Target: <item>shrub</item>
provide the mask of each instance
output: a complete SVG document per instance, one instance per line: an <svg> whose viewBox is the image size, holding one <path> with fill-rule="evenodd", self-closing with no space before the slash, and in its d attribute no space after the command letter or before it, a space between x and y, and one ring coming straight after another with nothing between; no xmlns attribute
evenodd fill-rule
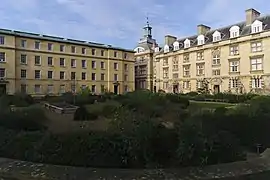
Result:
<svg viewBox="0 0 270 180"><path fill-rule="evenodd" d="M17 159L28 161L35 161L37 160L39 156L37 154L36 149L37 151L36 146L38 146L44 135L43 132L20 132L15 134L17 135L15 136L13 136L13 138L9 140L9 142L4 145L0 147L0 156L8 158Z"/></svg>
<svg viewBox="0 0 270 180"><path fill-rule="evenodd" d="M79 107L76 111L75 111L73 120L78 121L84 121L89 120L89 114L84 106Z"/></svg>
<svg viewBox="0 0 270 180"><path fill-rule="evenodd" d="M190 118L186 119L181 125L179 131L179 146L177 152L178 158L180 165L185 166L193 166L223 163L231 162L245 159L245 155L240 147L240 144L238 140L231 132L222 130L223 129L218 128L216 121L219 119L215 117L214 114L207 112L208 113L204 113L195 115Z"/></svg>
<svg viewBox="0 0 270 180"><path fill-rule="evenodd" d="M97 96L97 102L106 102L106 97L104 95L101 95Z"/></svg>
<svg viewBox="0 0 270 180"><path fill-rule="evenodd" d="M83 106L80 107L75 111L73 120L76 121L85 121L94 120L98 119L98 115L92 112L88 112L86 108Z"/></svg>
<svg viewBox="0 0 270 180"><path fill-rule="evenodd" d="M24 107L34 104L34 102L33 98L29 95L25 94L20 94L18 93L14 95L4 95L0 97L0 101L2 105L8 106L11 105L15 105L17 107Z"/></svg>
<svg viewBox="0 0 270 180"><path fill-rule="evenodd" d="M89 120L97 120L98 119L98 115L93 113L89 113L88 116Z"/></svg>
<svg viewBox="0 0 270 180"><path fill-rule="evenodd" d="M186 93L186 95L191 96L197 96L198 94L198 92L195 92L194 91Z"/></svg>
<svg viewBox="0 0 270 180"><path fill-rule="evenodd" d="M117 108L117 106L111 104L107 104L103 106L102 113L103 116L108 118L112 117L112 116Z"/></svg>
<svg viewBox="0 0 270 180"><path fill-rule="evenodd" d="M28 108L19 109L14 112L8 111L2 111L0 114L1 118L0 119L0 126L3 127L10 129L30 131L43 130L47 128L43 125L46 120L46 117L42 109L35 107L26 107Z"/></svg>

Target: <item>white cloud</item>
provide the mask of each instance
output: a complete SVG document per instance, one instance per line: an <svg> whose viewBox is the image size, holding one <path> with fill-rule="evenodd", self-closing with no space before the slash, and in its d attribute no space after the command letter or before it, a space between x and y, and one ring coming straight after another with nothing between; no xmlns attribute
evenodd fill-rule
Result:
<svg viewBox="0 0 270 180"><path fill-rule="evenodd" d="M205 8L203 9L201 13L198 13L199 21L204 22L202 23L207 23L212 26L215 27L225 26L231 24L243 21L245 21L245 10L250 8L254 8L262 12L263 13L267 11L267 8L265 8L265 4L267 4L269 0L216 0L204 0L208 2L205 4Z"/></svg>
<svg viewBox="0 0 270 180"><path fill-rule="evenodd" d="M267 4L269 0L211 0L190 0L185 3L178 0L172 0L167 2L158 0L147 0L145 1L131 0L41 0L1 0L0 13L0 20L3 28L17 29L25 31L34 31L34 32L73 38L98 42L117 45L132 48L142 36L142 28L145 24L147 13L153 28L153 35L161 45L165 35L168 34L180 37L187 35L193 35L196 31L196 25L202 23L215 27L223 26L240 21L245 20L245 9L253 7L263 12L267 12Z"/></svg>
<svg viewBox="0 0 270 180"><path fill-rule="evenodd" d="M99 28L96 36L103 36L112 37L120 39L130 39L130 41L134 41L134 46L142 35L141 33L142 31L141 29L145 23L146 15L148 15L150 19L150 22L154 22L153 26L153 31L156 38L160 40L161 38L163 41L164 34L173 33L177 32L172 29L170 21L166 20L162 23L159 22L166 18L166 13L168 9L161 4L157 4L155 0L149 0L142 3L141 1L133 0L126 1L122 0L116 0L112 1L106 0L101 1L81 0L55 0L60 4L71 12L79 14L85 21L90 26L92 25Z"/></svg>

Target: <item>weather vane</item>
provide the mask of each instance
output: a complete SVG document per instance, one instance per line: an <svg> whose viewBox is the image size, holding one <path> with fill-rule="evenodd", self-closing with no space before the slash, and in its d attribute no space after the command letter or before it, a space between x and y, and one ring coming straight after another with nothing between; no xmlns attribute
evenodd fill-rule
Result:
<svg viewBox="0 0 270 180"><path fill-rule="evenodd" d="M149 21L148 12L146 14L146 19L147 21L146 20L147 25L149 25Z"/></svg>

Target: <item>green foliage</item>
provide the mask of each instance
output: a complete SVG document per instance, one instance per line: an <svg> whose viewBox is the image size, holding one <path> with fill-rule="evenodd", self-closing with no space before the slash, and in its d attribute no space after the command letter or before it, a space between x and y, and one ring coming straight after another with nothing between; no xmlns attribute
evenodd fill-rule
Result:
<svg viewBox="0 0 270 180"><path fill-rule="evenodd" d="M70 92L65 93L60 96L48 96L48 95L43 99L46 101L50 103L61 103L66 102L64 103L72 104L77 106L81 106L89 104L93 104L98 98L97 96L89 94L88 95L87 90L85 90L86 92L84 92L84 91L78 94L74 94Z"/></svg>
<svg viewBox="0 0 270 180"><path fill-rule="evenodd" d="M79 94L83 96L88 96L92 94L92 93L89 87L88 86L85 88L81 88Z"/></svg>
<svg viewBox="0 0 270 180"><path fill-rule="evenodd" d="M182 108L185 109L189 106L189 99L186 97L181 96L174 94L167 94L166 96L166 100L167 98L170 102L174 103L181 104Z"/></svg>
<svg viewBox="0 0 270 180"><path fill-rule="evenodd" d="M127 139L131 140L129 150L130 148L129 157L133 162L131 167L161 167L168 166L172 165L176 148L177 137L177 133L173 130L168 129L154 121L143 115L135 112L131 112L127 109L123 107L119 107L116 111L114 119L110 127L109 131L113 133L119 133Z"/></svg>
<svg viewBox="0 0 270 180"><path fill-rule="evenodd" d="M242 144L251 147L257 144L261 144L266 147L270 147L270 143L269 139L270 133L269 129L270 125L270 109L269 105L270 101L270 97L262 96L260 97L256 97L251 100L249 105L241 105L235 108L230 110L224 118L222 122L224 122L220 126L220 128L226 128L231 132L237 135L241 141Z"/></svg>
<svg viewBox="0 0 270 180"><path fill-rule="evenodd" d="M33 161L36 160L36 147L43 136L43 133L39 132L20 132L16 134L13 132L12 134L15 136L11 137L13 138L8 140L8 143L7 143L0 148L0 156L4 156L8 158L26 160L32 159ZM5 133L7 130L3 129Z"/></svg>
<svg viewBox="0 0 270 180"><path fill-rule="evenodd" d="M251 94L240 95L224 94L213 95L192 93L186 94L175 94L153 93L146 91L138 91L122 95L113 95L106 93L101 96L94 96L87 93L82 93L75 96L69 93L56 97L45 97L50 102L63 102L70 103L74 102L81 107L74 113L74 121L92 120L104 117L111 120L108 130L104 132L72 132L64 134L52 134L45 132L42 125L46 119L42 110L35 107L26 107L11 113L8 108L1 109L0 117L0 156L47 163L75 166L84 166L120 168L161 168L183 166L199 166L246 159L242 147L252 147L256 144L261 144L265 147L270 147L269 135L270 115L270 98L266 96L257 97ZM246 102L228 109L226 103L197 102L194 109L194 102L188 99L198 99L203 101L208 100L234 102ZM169 129L162 124L172 122L173 126ZM2 102L3 107L9 107L9 100ZM42 130L38 132L28 132L31 130ZM207 111L203 110L208 107Z"/></svg>
<svg viewBox="0 0 270 180"><path fill-rule="evenodd" d="M110 104L106 104L105 106L104 104L102 111L102 115L107 118L111 118L114 114L116 109L117 109L118 106L117 106Z"/></svg>
<svg viewBox="0 0 270 180"><path fill-rule="evenodd" d="M0 98L0 106L6 106L13 105L17 107L24 107L34 104L34 100L30 95L18 93L14 95L2 95Z"/></svg>
<svg viewBox="0 0 270 180"><path fill-rule="evenodd" d="M80 107L75 111L74 115L74 119L75 121L78 120L87 120L88 118L88 113L85 107L83 106L81 107Z"/></svg>
<svg viewBox="0 0 270 180"><path fill-rule="evenodd" d="M243 160L245 156L244 155L237 139L231 133L227 131L223 131L217 128L215 121L218 121L217 116L214 116L214 114L208 112L208 113L203 112L202 114L197 114L186 120L182 123L179 132L179 144L177 152L179 163L183 166L194 166L212 164L230 162L237 160Z"/></svg>
<svg viewBox="0 0 270 180"><path fill-rule="evenodd" d="M252 99L258 95L254 94L250 94L252 93L246 94L241 94L241 95L226 93L221 93L213 94L213 95L205 93L203 94L197 94L192 93L192 95L188 94L183 95L189 97L189 99L199 101L215 101L220 102L237 103L242 103L250 101Z"/></svg>
<svg viewBox="0 0 270 180"><path fill-rule="evenodd" d="M45 126L43 125L46 120L46 117L43 111L43 110L38 107L26 107L24 108L18 109L15 111L14 112L10 111L1 111L0 114L1 118L0 119L0 126L3 127L10 129L19 130L32 131L41 130L45 129Z"/></svg>
<svg viewBox="0 0 270 180"><path fill-rule="evenodd" d="M172 94L152 93L148 91L138 91L134 92L125 94L127 95L118 96L115 100L119 101L121 104L131 110L133 110L139 113L145 114L146 116L153 117L158 118L156 117L161 117L170 109L174 106L176 105L179 109L187 108L188 104L189 106L189 101L186 97L182 97L174 94Z"/></svg>

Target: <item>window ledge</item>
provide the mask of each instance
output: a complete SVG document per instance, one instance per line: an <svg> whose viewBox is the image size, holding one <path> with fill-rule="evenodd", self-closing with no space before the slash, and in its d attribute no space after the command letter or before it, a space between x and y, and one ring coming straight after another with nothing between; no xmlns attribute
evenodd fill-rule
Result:
<svg viewBox="0 0 270 180"><path fill-rule="evenodd" d="M236 72L229 72L230 75L239 75L241 73L238 71Z"/></svg>
<svg viewBox="0 0 270 180"><path fill-rule="evenodd" d="M264 72L264 70L251 70L250 73L257 74L265 73Z"/></svg>
<svg viewBox="0 0 270 180"><path fill-rule="evenodd" d="M263 57L264 55L262 51L259 51L255 52L250 52L252 53L248 56L251 57Z"/></svg>
<svg viewBox="0 0 270 180"><path fill-rule="evenodd" d="M240 58L240 54L239 53L237 54L231 54L229 55L229 59L231 59Z"/></svg>
<svg viewBox="0 0 270 180"><path fill-rule="evenodd" d="M183 64L190 64L192 62L188 61L183 61Z"/></svg>

